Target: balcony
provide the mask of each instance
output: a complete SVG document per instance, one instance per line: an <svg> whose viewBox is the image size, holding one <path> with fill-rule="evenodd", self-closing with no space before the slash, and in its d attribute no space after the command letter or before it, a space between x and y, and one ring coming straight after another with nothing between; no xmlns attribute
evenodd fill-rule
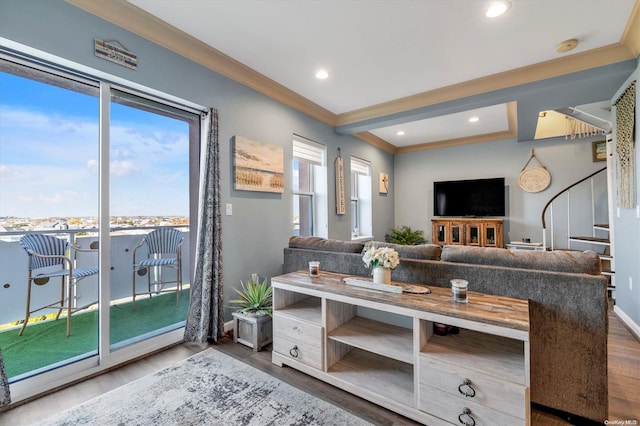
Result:
<svg viewBox="0 0 640 426"><path fill-rule="evenodd" d="M98 303L72 315L72 334L66 337L66 319L63 314L56 322L55 317L57 310L47 309L33 314L22 336L17 335L24 320L26 304L27 255L17 241L25 232L0 232L0 346L10 382L14 382L77 360L95 355L98 351ZM183 327L189 304L190 269L189 236L188 227L175 227L186 233L182 247L183 268L182 273L183 288L177 305L175 293L152 293L152 296L136 296L135 310L132 305L132 278L133 250L140 242L144 234L163 226L112 229L110 233L110 345L113 350L177 328ZM97 228L85 229L39 230L68 240L86 249L98 240ZM98 275L84 279L74 297L74 303L81 306L93 303L98 299ZM32 295L33 306L45 305L59 296L60 288L58 284L37 286ZM98 265L98 251L77 256L77 267ZM136 275L137 292L146 291L146 276ZM151 269L148 274L160 273Z"/></svg>

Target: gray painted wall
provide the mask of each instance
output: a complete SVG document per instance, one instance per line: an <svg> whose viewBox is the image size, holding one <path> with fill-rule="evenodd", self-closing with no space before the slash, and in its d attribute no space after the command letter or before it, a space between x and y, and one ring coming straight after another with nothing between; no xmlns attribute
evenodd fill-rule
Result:
<svg viewBox="0 0 640 426"><path fill-rule="evenodd" d="M374 185L373 204L374 236L380 240L393 225L394 192L384 196L377 194L377 176L381 171L393 177L393 156L348 135L337 135L331 127L292 109L152 43L83 11L61 0L3 0L0 4L0 37L32 47L69 60L207 107L211 106L219 109L222 176L222 202L233 204L233 216L223 216L223 243L225 299L234 298L235 294L230 287L239 287L240 280L247 280L253 272L269 277L281 274L283 250L292 234L291 147L293 133L327 145L329 165L329 238L350 239L350 215L339 216L335 214L335 190L333 163L337 155L337 147L341 148L348 176L348 158L352 155L371 161ZM283 194L234 191L232 180L232 139L235 134L266 143L283 146L285 154L285 177L288 186ZM94 38L117 40L138 56L138 69L134 71L95 57L93 50ZM229 309L226 314L227 320L231 318Z"/></svg>
<svg viewBox="0 0 640 426"><path fill-rule="evenodd" d="M635 330L637 334L640 330L640 218L636 209L616 209L614 220L614 234L616 265L616 311L620 310L635 323ZM640 157L640 149L638 142L638 138L640 126L640 96L638 92L638 84L636 84L635 152L636 164L636 195L640 186L640 179L637 162ZM632 80L638 80L640 76L640 64L633 74L611 100L615 101ZM635 202L640 203L640 198Z"/></svg>
<svg viewBox="0 0 640 426"><path fill-rule="evenodd" d="M542 242L541 213L547 201L570 184L604 167L605 163L592 161L591 141L598 138L567 140L560 138L520 143L516 139L397 155L395 160L396 224L424 230L427 239L431 240L431 220L433 216L433 181L505 177L506 195L505 242L521 240L526 237L536 242ZM532 148L551 175L551 185L539 193L527 193L518 187L518 176L530 157ZM580 190L580 196L572 195L572 210L575 215L572 220L572 233L591 236L591 205L576 212L577 198L586 198ZM554 207L555 221L561 220L566 223L566 204L561 199ZM606 213L606 199L595 201L599 211L597 219ZM556 247L567 247L566 238L558 237L556 241ZM596 181L597 186L607 181L604 171ZM529 166L539 165L534 158Z"/></svg>
<svg viewBox="0 0 640 426"><path fill-rule="evenodd" d="M397 155L395 159L395 171L394 180L396 225L408 225L415 229L422 229L429 241L431 237L431 220L433 216L433 181L500 177L505 177L507 189L507 217L505 221L505 242L516 241L527 238L538 242L542 242L541 213L547 201L566 187L605 166L603 162L592 162L591 141L604 139L600 137L570 140L559 138L518 143L515 139L482 144ZM613 218L616 264L616 309L631 320L636 333L640 330L640 237L640 220L635 209L621 209L618 216ZM518 176L531 154L533 148L552 176L551 186L539 193L527 193L518 187ZM571 192L571 235L591 235L592 214L589 204L591 188L587 186ZM559 233L555 240L556 248L566 247L566 232L559 229L567 219L566 199L560 198L554 205L554 216ZM595 223L607 223L607 199L597 198L595 205ZM606 176L603 172L593 180L596 190L606 185ZM601 250L596 246L582 245L574 243L571 248ZM640 76L640 67L634 73L623 87ZM636 158L640 158L640 149L636 143ZM636 100L638 104L635 111L640 111L640 95ZM636 135L639 124L636 112ZM640 176L637 176L637 187L640 187ZM633 285L629 287L629 278Z"/></svg>

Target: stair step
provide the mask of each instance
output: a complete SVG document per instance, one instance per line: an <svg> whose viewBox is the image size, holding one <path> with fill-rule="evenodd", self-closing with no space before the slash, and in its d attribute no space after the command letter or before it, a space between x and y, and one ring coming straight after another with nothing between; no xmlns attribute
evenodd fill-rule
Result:
<svg viewBox="0 0 640 426"><path fill-rule="evenodd" d="M609 230L609 224L593 224L594 228L602 229L605 230Z"/></svg>
<svg viewBox="0 0 640 426"><path fill-rule="evenodd" d="M569 238L570 241L581 242L604 245L608 246L611 244L610 243L609 239L605 238L601 238L584 236L574 236Z"/></svg>

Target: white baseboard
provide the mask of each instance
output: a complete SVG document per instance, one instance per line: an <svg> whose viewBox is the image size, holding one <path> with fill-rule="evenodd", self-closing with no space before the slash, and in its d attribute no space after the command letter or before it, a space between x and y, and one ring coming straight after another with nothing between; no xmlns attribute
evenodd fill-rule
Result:
<svg viewBox="0 0 640 426"><path fill-rule="evenodd" d="M616 305L614 307L614 312L618 317L630 330L634 334L636 338L640 340L640 325L636 324L629 316Z"/></svg>
<svg viewBox="0 0 640 426"><path fill-rule="evenodd" d="M225 333L230 331L233 330L234 326L233 325L234 321L232 319L231 321L225 322L224 325L224 331Z"/></svg>

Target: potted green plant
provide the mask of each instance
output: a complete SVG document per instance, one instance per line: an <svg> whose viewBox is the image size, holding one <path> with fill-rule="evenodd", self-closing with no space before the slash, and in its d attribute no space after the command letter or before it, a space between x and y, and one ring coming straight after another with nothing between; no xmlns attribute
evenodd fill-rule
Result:
<svg viewBox="0 0 640 426"><path fill-rule="evenodd" d="M253 274L250 280L241 283L241 289L234 289L240 297L229 302L231 306L237 309L232 315L234 319L234 342L240 343L253 348L257 352L264 346L272 342L272 301L273 289L268 285L266 277L261 284L258 274Z"/></svg>
<svg viewBox="0 0 640 426"><path fill-rule="evenodd" d="M385 242L403 245L418 245L427 243L422 230L413 230L408 226L402 226L399 228L394 228L389 231L385 236Z"/></svg>

